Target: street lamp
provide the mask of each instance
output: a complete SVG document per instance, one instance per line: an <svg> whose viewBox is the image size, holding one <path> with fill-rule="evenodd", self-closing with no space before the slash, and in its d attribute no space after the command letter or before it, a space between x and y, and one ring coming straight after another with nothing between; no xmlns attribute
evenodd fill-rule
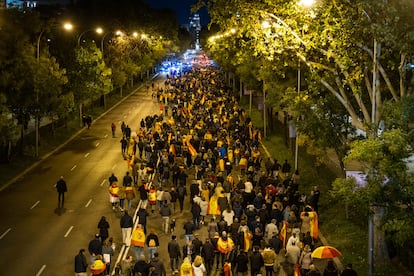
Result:
<svg viewBox="0 0 414 276"><path fill-rule="evenodd" d="M101 34L103 31L103 29L99 27L95 29L88 29L84 31L78 36L77 45L80 46L80 44L82 36L88 32L94 31L99 34Z"/></svg>
<svg viewBox="0 0 414 276"><path fill-rule="evenodd" d="M113 31L110 31L106 33L102 36L101 43L101 51L103 57L104 49L104 43L105 39L108 34L114 33ZM116 31L115 31L115 35L120 36L123 34L122 31L118 30ZM101 32L97 32L100 33L104 32L103 31L101 28ZM135 31L134 36L138 35L137 34Z"/></svg>
<svg viewBox="0 0 414 276"><path fill-rule="evenodd" d="M40 124L39 115L37 114L36 113L35 124L36 139L35 144L35 152L36 158L39 154L39 132ZM36 50L36 60L39 65L40 62L40 45L41 39L46 30L43 29L39 34L37 39ZM64 23L62 28L68 31L72 30L73 26L71 23ZM37 88L36 91L36 104L38 108L39 100L39 92Z"/></svg>

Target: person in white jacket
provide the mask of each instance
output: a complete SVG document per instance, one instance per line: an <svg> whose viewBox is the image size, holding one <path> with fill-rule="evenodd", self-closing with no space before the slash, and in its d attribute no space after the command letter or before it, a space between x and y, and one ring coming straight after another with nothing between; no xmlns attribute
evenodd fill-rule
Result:
<svg viewBox="0 0 414 276"><path fill-rule="evenodd" d="M206 272L206 269L201 256L197 255L194 260L193 264L192 264L194 275L195 276L204 276Z"/></svg>

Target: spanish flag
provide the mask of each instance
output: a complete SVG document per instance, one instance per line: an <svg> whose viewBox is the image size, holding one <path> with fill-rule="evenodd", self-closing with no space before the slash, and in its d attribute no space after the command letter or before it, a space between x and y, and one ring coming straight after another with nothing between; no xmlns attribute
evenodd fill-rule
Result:
<svg viewBox="0 0 414 276"><path fill-rule="evenodd" d="M175 156L176 156L176 152L174 144L171 144L169 150L169 152L173 154Z"/></svg>
<svg viewBox="0 0 414 276"><path fill-rule="evenodd" d="M197 152L190 142L191 141L187 141L187 146L190 153L193 157L197 156Z"/></svg>
<svg viewBox="0 0 414 276"><path fill-rule="evenodd" d="M244 233L244 243L243 250L244 252L248 252L251 248L252 242L252 234L246 230Z"/></svg>
<svg viewBox="0 0 414 276"><path fill-rule="evenodd" d="M219 215L221 214L220 211L218 204L218 199L217 195L214 194L210 199L207 212L210 215Z"/></svg>
<svg viewBox="0 0 414 276"><path fill-rule="evenodd" d="M299 264L295 264L295 267L294 276L301 276L300 269L300 268Z"/></svg>
<svg viewBox="0 0 414 276"><path fill-rule="evenodd" d="M287 222L285 221L283 221L283 225L281 230L279 234L279 237L283 244L284 248L286 248L287 238Z"/></svg>
<svg viewBox="0 0 414 276"><path fill-rule="evenodd" d="M312 238L314 239L318 239L318 216L316 212L314 211L310 212L307 213L309 213L310 223L310 233Z"/></svg>

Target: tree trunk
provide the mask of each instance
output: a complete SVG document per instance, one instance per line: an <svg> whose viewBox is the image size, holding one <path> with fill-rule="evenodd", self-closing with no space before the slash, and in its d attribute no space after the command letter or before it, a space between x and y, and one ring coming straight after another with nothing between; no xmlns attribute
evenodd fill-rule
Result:
<svg viewBox="0 0 414 276"><path fill-rule="evenodd" d="M385 207L381 206L373 206L374 215L373 219L374 219L374 260L374 264L381 264L381 266L390 262L384 235L380 228L381 223L385 213Z"/></svg>

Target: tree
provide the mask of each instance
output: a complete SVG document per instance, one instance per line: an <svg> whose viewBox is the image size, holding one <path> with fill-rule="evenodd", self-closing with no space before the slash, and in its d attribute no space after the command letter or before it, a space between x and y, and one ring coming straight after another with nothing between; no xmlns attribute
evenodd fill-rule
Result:
<svg viewBox="0 0 414 276"><path fill-rule="evenodd" d="M94 101L108 94L112 89L111 75L112 75L111 69L106 67L106 66L101 53L94 43L90 43L86 45L75 49L75 61L76 67L71 69L69 73L70 82L75 98L75 102L82 104L86 104L88 102L92 105Z"/></svg>

